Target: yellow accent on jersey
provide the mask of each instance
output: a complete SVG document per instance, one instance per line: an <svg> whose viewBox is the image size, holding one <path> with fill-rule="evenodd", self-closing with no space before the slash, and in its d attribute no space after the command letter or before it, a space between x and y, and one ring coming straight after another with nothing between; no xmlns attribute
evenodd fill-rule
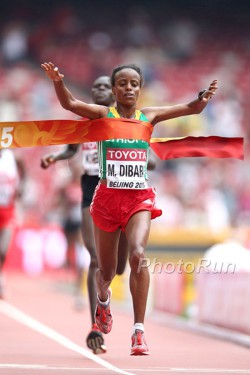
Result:
<svg viewBox="0 0 250 375"><path fill-rule="evenodd" d="M121 118L121 117L118 112L116 108L114 107L109 107L109 113L110 111L112 115L116 118ZM143 115L141 111L140 110L136 110L135 113L134 119L136 120L140 120L141 115Z"/></svg>

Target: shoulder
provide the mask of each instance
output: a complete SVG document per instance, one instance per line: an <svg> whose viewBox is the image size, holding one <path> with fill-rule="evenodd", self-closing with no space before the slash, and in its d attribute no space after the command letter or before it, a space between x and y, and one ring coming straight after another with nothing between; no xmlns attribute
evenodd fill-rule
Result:
<svg viewBox="0 0 250 375"><path fill-rule="evenodd" d="M145 113L144 113L140 110L136 110L136 114L135 119L137 119L145 122L149 122L149 120Z"/></svg>
<svg viewBox="0 0 250 375"><path fill-rule="evenodd" d="M152 122L154 119L155 118L153 109L152 107L146 107L144 108L143 108L139 111L143 114L142 115L147 119L143 121L146 121L152 123Z"/></svg>

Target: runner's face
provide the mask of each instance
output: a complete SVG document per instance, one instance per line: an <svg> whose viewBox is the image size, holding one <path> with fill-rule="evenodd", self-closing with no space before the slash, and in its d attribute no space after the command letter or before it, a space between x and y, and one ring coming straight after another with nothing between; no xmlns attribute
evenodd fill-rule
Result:
<svg viewBox="0 0 250 375"><path fill-rule="evenodd" d="M138 73L133 69L129 68L126 68L116 73L115 78L115 86L112 88L117 102L122 104L125 105L133 105L136 103L139 96L140 90L140 77Z"/></svg>
<svg viewBox="0 0 250 375"><path fill-rule="evenodd" d="M114 100L113 97L110 80L108 76L103 76L98 78L94 81L94 82L91 93L92 93L92 97L93 101L95 104L104 105L108 106L113 103Z"/></svg>

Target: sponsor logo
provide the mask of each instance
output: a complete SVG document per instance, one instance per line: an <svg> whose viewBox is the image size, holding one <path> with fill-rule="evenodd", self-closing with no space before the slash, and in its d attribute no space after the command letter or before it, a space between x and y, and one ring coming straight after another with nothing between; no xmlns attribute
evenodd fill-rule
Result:
<svg viewBox="0 0 250 375"><path fill-rule="evenodd" d="M147 159L147 152L146 150L128 149L114 149L108 148L107 151L107 157L106 155L107 160L127 161L146 161Z"/></svg>

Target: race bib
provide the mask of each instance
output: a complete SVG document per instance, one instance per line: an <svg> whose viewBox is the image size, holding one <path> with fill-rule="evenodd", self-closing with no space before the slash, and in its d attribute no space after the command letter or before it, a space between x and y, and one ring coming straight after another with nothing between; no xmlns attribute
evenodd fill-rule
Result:
<svg viewBox="0 0 250 375"><path fill-rule="evenodd" d="M128 189L144 189L148 188L146 179L147 163L147 151L143 149L121 148L108 148L106 155L106 169L107 187L111 188Z"/></svg>
<svg viewBox="0 0 250 375"><path fill-rule="evenodd" d="M86 174L91 175L98 175L99 171L98 156L98 154L96 142L88 142L90 143L86 143L82 144L82 155L83 167Z"/></svg>

